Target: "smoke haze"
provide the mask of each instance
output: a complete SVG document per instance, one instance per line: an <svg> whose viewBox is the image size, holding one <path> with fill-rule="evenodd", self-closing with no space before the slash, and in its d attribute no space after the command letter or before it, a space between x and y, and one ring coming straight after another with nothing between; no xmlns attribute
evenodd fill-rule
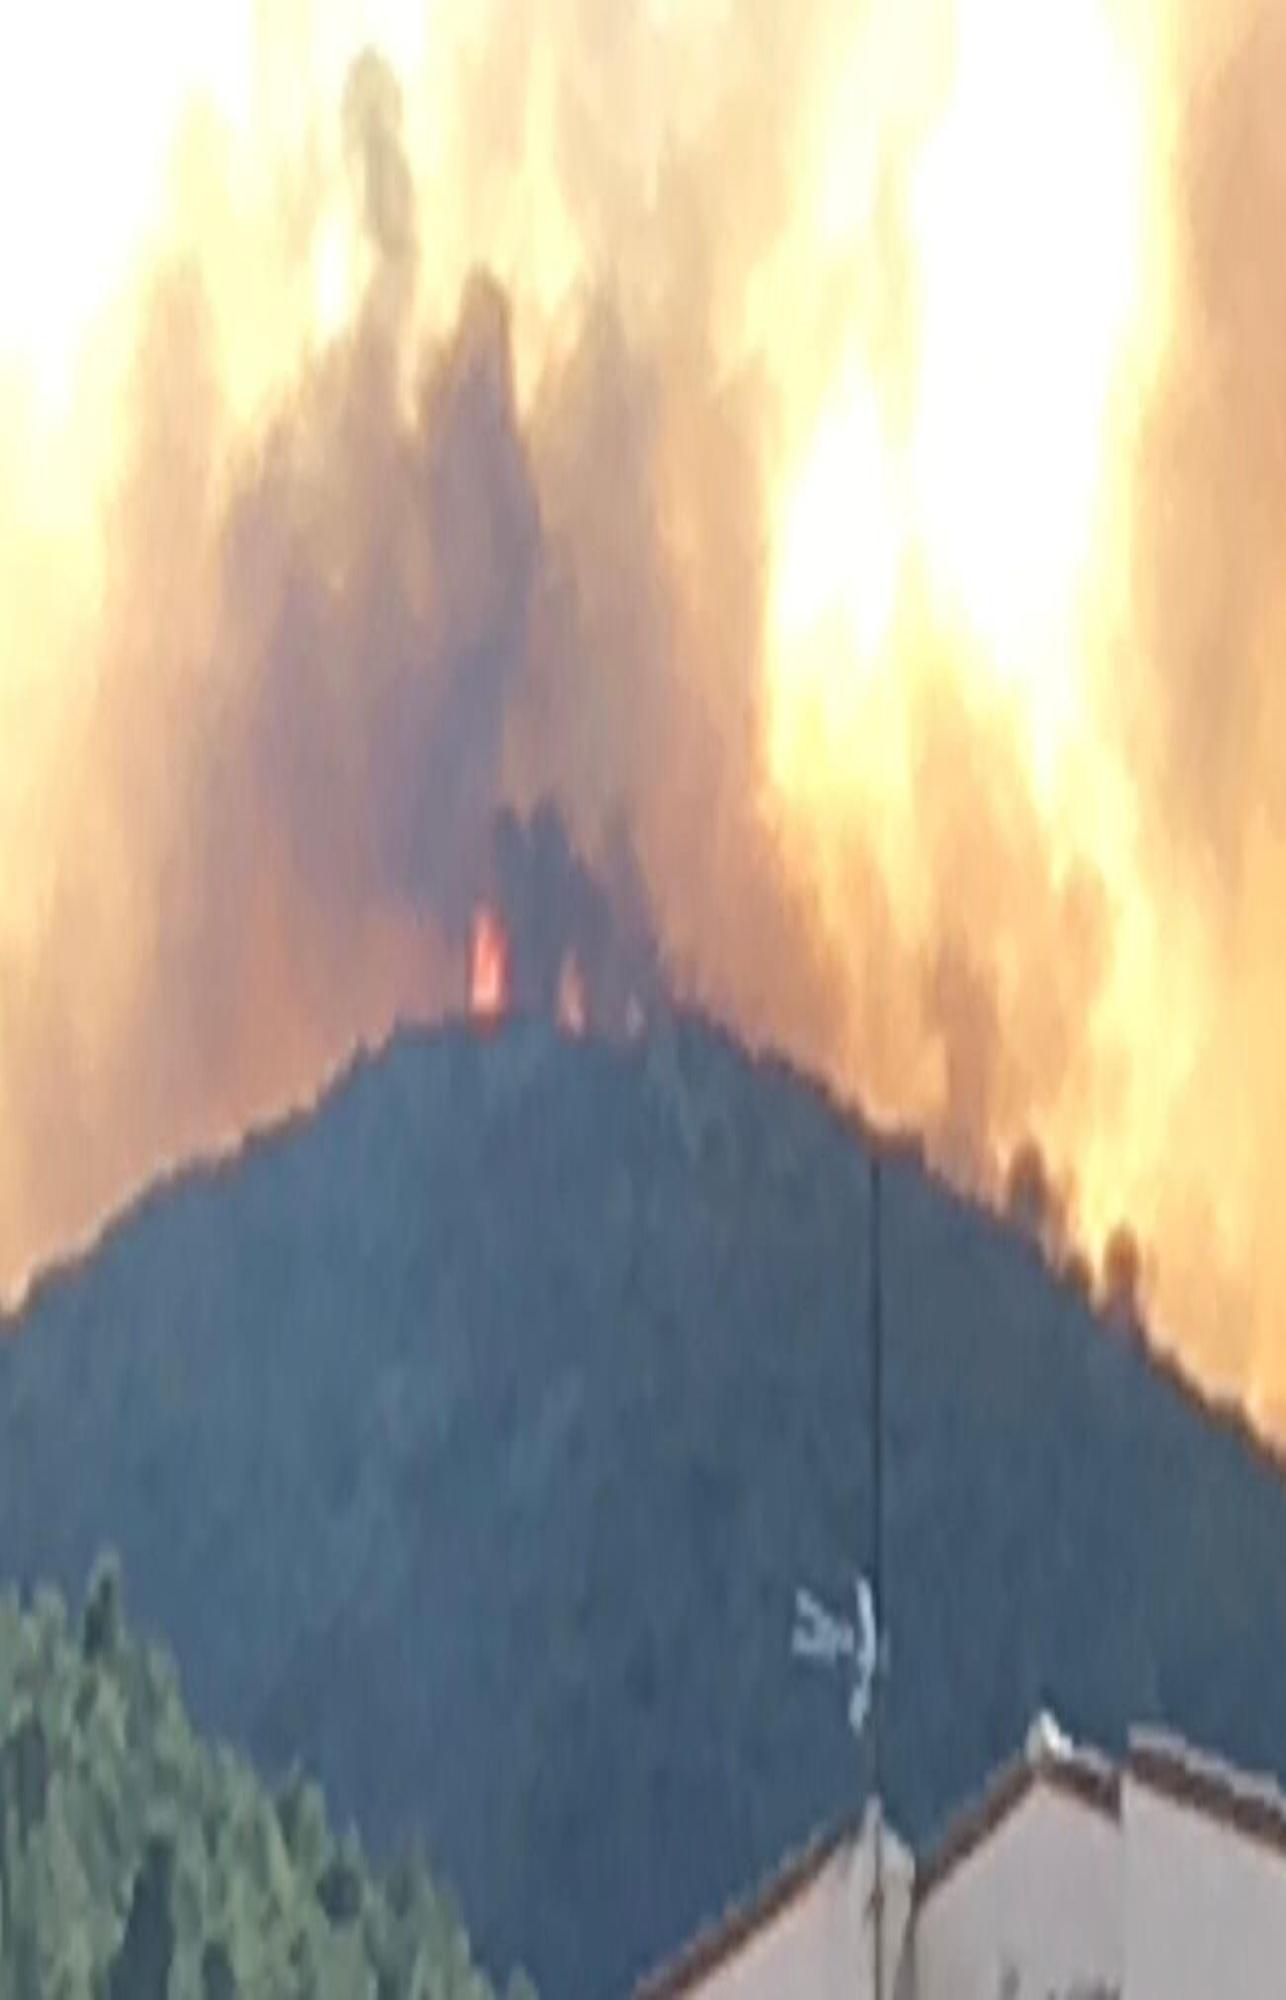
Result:
<svg viewBox="0 0 1286 2000"><path fill-rule="evenodd" d="M190 76L140 14L138 96L160 138L92 310L55 283L61 246L39 238L0 291L0 829L11 862L0 895L0 1278L13 1286L162 1165L311 1094L358 1040L459 1005L471 909L485 883L592 943L605 1018L621 1022L634 970L800 1058L904 1125L961 1181L1009 1204L1057 1256L1086 1245L1117 1305L1143 1295L1161 1336L1268 1423L1286 1423L1286 1259L1274 1213L1286 1103L1280 954L1286 711L1275 655L1286 621L1277 554L1286 526L1286 166L1275 109L1286 99L1286 33L1266 4L1220 15L1089 0L981 0L618 9L565 0L472 10L291 5L243 9ZM91 162L48 230L93 231L111 192L110 130L72 127L40 69L4 181L14 203L22 158ZM536 939L523 960L544 997L559 954Z"/></svg>

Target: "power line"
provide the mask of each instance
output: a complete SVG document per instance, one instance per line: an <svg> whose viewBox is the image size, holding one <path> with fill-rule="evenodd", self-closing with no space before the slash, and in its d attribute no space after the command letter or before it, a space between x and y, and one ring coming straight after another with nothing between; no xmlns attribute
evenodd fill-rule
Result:
<svg viewBox="0 0 1286 2000"><path fill-rule="evenodd" d="M854 1623L835 1616L807 1589L796 1588L796 1619L790 1646L795 1657L829 1669L847 1668L851 1676L848 1721L859 1744L858 1793L861 1789L861 1743L868 1721L871 1726L871 1786L874 1880L871 1902L875 2000L884 2000L884 1705L888 1658L884 1616L884 1385L881 1204L882 1184L880 1157L871 1149L868 1263L870 1376L870 1459L872 1486L870 1580L860 1574L856 1578L856 1617Z"/></svg>
<svg viewBox="0 0 1286 2000"><path fill-rule="evenodd" d="M872 1149L870 1177L869 1301L871 1357L871 1390L870 1397L872 1500L872 1584L876 1645L872 1706L873 1826L874 1853L873 1940L874 2000L883 2000L884 1922L883 1799L885 1606L884 1597L883 1446L883 1316L881 1257L881 1174L879 1153Z"/></svg>

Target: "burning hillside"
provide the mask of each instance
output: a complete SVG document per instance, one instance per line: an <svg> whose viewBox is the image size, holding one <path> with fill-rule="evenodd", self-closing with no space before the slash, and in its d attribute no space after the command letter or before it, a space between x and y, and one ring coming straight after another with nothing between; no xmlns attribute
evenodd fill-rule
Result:
<svg viewBox="0 0 1286 2000"><path fill-rule="evenodd" d="M638 1033L657 1010L663 991L658 949L643 886L627 846L617 844L612 892L575 856L556 808L546 800L526 822L510 810L501 811L495 823L485 887L471 915L468 960L468 1011L475 1019L494 1019L513 1012L550 1019L575 1036L590 1030L616 1036Z"/></svg>
<svg viewBox="0 0 1286 2000"><path fill-rule="evenodd" d="M1286 38L1267 0L1208 10L1116 0L824 0L590 12L568 0L508 6L225 5L182 34L158 0L125 0L92 29L72 0L54 0L0 28L0 170L15 197L0 310L0 828L10 862L0 883L0 1279L13 1284L163 1164L313 1092L352 1047L408 1017L510 1008L620 1035L671 995L822 1071L996 1202L1038 1147L1042 1238L1103 1264L1115 1228L1114 1283L1148 1292L1187 1357L1269 1419L1285 1395L1286 1246L1276 1222L1283 1118L1280 812L1286 729L1278 650L1285 184L1276 137Z"/></svg>
<svg viewBox="0 0 1286 2000"><path fill-rule="evenodd" d="M527 821L508 808L496 815L483 882L470 911L466 951L466 1012L476 1023L495 1023L515 1014L550 1020L574 1038L590 1031L616 1037L637 1035L656 1014L664 993L660 962L645 891L626 844L617 842L611 892L574 852L555 804L544 800Z"/></svg>

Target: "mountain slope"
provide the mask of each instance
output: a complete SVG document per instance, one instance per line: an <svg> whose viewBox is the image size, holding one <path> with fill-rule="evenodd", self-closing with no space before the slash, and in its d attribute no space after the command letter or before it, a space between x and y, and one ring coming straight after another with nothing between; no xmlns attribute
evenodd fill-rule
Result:
<svg viewBox="0 0 1286 2000"><path fill-rule="evenodd" d="M850 1804L861 1771L844 1725L844 1693L791 1662L787 1637L796 1582L842 1597L868 1552L867 1369L863 1324L869 1171L861 1136L817 1090L688 1023L641 1050L565 1044L535 1025L481 1043L460 1030L404 1037L348 1074L315 1113L152 1192L83 1262L42 1283L0 1354L0 1574L50 1575L76 1591L104 1541L121 1549L140 1619L161 1628L179 1657L194 1713L277 1766L299 1755L378 1850L417 1828L458 1891L490 1964L525 1963L550 1999L615 1993L822 1818ZM1090 1313L1020 1237L941 1189L908 1154L890 1160L885 1197L892 1814L920 1837L1015 1744L1038 1702L1110 1747L1130 1720L1164 1719L1245 1762L1286 1772L1286 1491L1270 1461Z"/></svg>

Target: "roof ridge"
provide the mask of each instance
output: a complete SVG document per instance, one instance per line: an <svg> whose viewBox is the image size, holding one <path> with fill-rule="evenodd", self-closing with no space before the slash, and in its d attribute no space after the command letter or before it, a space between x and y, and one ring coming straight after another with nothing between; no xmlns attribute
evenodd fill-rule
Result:
<svg viewBox="0 0 1286 2000"><path fill-rule="evenodd" d="M862 1809L821 1823L799 1845L787 1851L779 1864L745 1895L728 1903L721 1914L708 1921L675 1955L633 1987L633 2000L675 2000L732 1954L745 1941L766 1927L802 1893L846 1846L860 1848L868 1825L872 1803L868 1798ZM915 1861L895 1831L885 1823L888 1859L905 1856L914 1878Z"/></svg>
<svg viewBox="0 0 1286 2000"><path fill-rule="evenodd" d="M1135 1781L1181 1805L1212 1818L1286 1856L1286 1793L1271 1773L1245 1771L1215 1753L1193 1746L1177 1733L1155 1725L1141 1725L1128 1731L1127 1772Z"/></svg>
<svg viewBox="0 0 1286 2000"><path fill-rule="evenodd" d="M936 1839L927 1846L917 1860L915 1892L917 1905L922 1904L1041 1783L1110 1818L1120 1819L1120 1770L1104 1752L1068 1738L1043 1710L1028 1731L1023 1747L999 1764L970 1798L949 1817Z"/></svg>

